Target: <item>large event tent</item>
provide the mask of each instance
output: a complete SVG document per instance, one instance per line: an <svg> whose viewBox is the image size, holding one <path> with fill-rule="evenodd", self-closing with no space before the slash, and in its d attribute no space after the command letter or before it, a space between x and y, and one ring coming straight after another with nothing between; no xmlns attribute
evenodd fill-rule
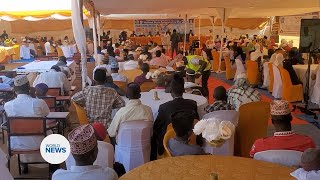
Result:
<svg viewBox="0 0 320 180"><path fill-rule="evenodd" d="M227 18L268 18L274 16L279 16L300 14L320 11L320 0L304 0L302 4L300 0L266 0L231 0L227 1L221 0L204 0L200 1L192 0L187 1L181 0L155 0L151 1L147 0L138 0L134 1L130 0L83 0L86 7L91 14L91 17L98 21L93 21L94 29L99 29L99 18L101 15L107 18L114 19L136 19L140 17L160 18L189 17L187 18L212 17L218 17L224 20L222 24L222 29ZM0 0L2 6L0 6L0 19L10 21L20 19L34 21L53 18L58 19L67 19L72 17L72 21L75 38L79 47L83 45L84 41L83 37L79 40L79 34L84 35L84 31L79 29L81 24L80 17L80 10L79 1L75 0L54 0L54 4L51 0L9 0Z"/></svg>

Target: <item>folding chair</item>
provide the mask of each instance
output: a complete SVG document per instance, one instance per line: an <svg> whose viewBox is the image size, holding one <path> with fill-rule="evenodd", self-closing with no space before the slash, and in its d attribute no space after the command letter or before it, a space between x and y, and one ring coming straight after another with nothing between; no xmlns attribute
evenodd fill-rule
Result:
<svg viewBox="0 0 320 180"><path fill-rule="evenodd" d="M13 150L11 147L11 138L13 137L34 136L41 136L46 137L47 133L46 124L46 119L41 117L8 117L7 125L8 141L8 168L10 172L11 161L11 157L16 154L18 157L18 163L19 175L21 175L21 169L20 167L21 163L20 158L20 154L40 154L40 146L39 149L31 150L21 150L17 149ZM43 162L29 162L25 164L47 164L49 163Z"/></svg>

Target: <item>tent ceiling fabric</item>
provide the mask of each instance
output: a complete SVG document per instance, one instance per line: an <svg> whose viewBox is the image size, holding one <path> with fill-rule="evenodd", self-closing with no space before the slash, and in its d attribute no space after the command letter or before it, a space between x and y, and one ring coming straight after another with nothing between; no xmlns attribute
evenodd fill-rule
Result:
<svg viewBox="0 0 320 180"><path fill-rule="evenodd" d="M47 19L57 19L62 20L69 19L71 15L71 0L0 0L0 19L8 21L20 20L21 19L29 21L35 21ZM84 10L84 13L86 16L89 15L88 11Z"/></svg>
<svg viewBox="0 0 320 180"><path fill-rule="evenodd" d="M130 0L92 0L96 8L102 15L117 14L176 14L176 15L189 13L189 16L208 15L217 16L216 8L231 8L231 12L230 17L242 18L259 17L275 16L292 15L320 11L319 0L279 0L239 0L188 0L186 4L186 0L138 0L134 1ZM118 18L126 19L123 16Z"/></svg>

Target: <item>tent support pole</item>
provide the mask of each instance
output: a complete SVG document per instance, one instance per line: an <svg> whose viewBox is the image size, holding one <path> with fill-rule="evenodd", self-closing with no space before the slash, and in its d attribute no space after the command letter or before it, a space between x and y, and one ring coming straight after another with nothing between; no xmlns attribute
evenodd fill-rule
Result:
<svg viewBox="0 0 320 180"><path fill-rule="evenodd" d="M187 14L185 14L185 18L184 29L184 46L183 51L185 55L186 49L186 43L187 33L186 35L187 31L187 23L188 19L187 18Z"/></svg>
<svg viewBox="0 0 320 180"><path fill-rule="evenodd" d="M83 0L79 0L80 14L80 18L83 26L84 23L83 22L84 17L83 16L83 3L84 5Z"/></svg>
<svg viewBox="0 0 320 180"><path fill-rule="evenodd" d="M93 18L93 37L94 53L94 57L96 65L96 66L100 64L97 64L101 62L98 62L97 46L97 34L96 25L95 10L93 10L94 12L94 14L92 18Z"/></svg>
<svg viewBox="0 0 320 180"><path fill-rule="evenodd" d="M100 25L100 14L97 14L96 16L97 28L96 26L98 38L98 46L101 46L101 40L100 37L101 39L100 35L101 37L100 28L101 30Z"/></svg>
<svg viewBox="0 0 320 180"><path fill-rule="evenodd" d="M216 72L220 73L221 71L221 65L222 57L223 53L222 55L223 48L223 44L224 46L223 42L225 27L225 8L223 8L223 14L221 18L221 24L222 22L221 29L221 34L222 32L221 37L221 44L220 51L219 60L219 64L218 71Z"/></svg>
<svg viewBox="0 0 320 180"><path fill-rule="evenodd" d="M198 37L199 41L200 41L200 37L201 29L201 16L199 16L199 30ZM200 47L201 46L201 42L198 43L200 43Z"/></svg>

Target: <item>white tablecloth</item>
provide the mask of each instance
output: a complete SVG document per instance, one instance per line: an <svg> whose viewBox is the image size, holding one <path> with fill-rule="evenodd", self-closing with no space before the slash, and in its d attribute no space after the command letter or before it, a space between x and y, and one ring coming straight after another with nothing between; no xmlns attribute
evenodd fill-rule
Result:
<svg viewBox="0 0 320 180"><path fill-rule="evenodd" d="M18 69L20 68L13 69L19 74L27 74L30 82L32 84L37 75L37 73L48 72L51 68L52 66L57 64L58 61L57 61L51 60L53 61L34 61L23 66L21 67L24 69ZM72 84L76 77L75 72L76 63L73 61L67 61L67 64L70 69L74 72L72 76L71 77L71 83L72 81Z"/></svg>
<svg viewBox="0 0 320 180"><path fill-rule="evenodd" d="M306 86L306 80L308 65L293 65L293 67L298 77L303 84L305 90ZM310 86L308 87L312 88L314 84L314 83L311 79L311 75L316 73L316 70L318 66L318 64L312 64L310 67L311 71L309 72L311 72L310 77Z"/></svg>
<svg viewBox="0 0 320 180"><path fill-rule="evenodd" d="M152 89L150 92L143 92L141 93L141 97L140 99L142 103L150 107L151 107L153 114L154 120L155 120L158 114L158 110L160 105L172 100L174 100L173 99L170 93L158 92L158 98L159 96L160 100L153 100L154 91L153 93ZM204 109L208 104L207 100L205 97L197 95L189 94L184 93L183 96L186 99L191 99L197 102L198 109L198 113L201 119L205 113ZM129 101L128 98L124 97L122 98L127 102ZM114 111L113 114L114 115L116 111Z"/></svg>

